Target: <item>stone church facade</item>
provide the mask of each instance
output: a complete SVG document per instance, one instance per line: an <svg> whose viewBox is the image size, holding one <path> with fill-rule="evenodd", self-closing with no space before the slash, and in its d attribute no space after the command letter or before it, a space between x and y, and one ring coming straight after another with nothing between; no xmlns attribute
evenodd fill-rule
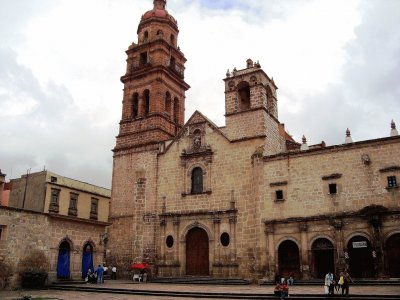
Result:
<svg viewBox="0 0 400 300"><path fill-rule="evenodd" d="M296 278L320 278L329 270L339 271L347 267L354 277L400 277L400 200L397 181L400 175L400 139L394 123L389 137L352 143L349 131L344 144L326 147L325 143L308 146L304 137L301 144L293 140L279 121L276 84L262 69L259 63L247 60L245 69L228 71L225 80L225 127L219 127L197 111L184 123L185 93L190 87L184 79L186 57L177 45L179 31L176 20L166 11L166 0L154 0L154 8L143 15L138 27L138 42L132 44L126 52L128 56L126 74L120 78L124 86L122 117L114 155L108 251L108 259L118 263L121 271L128 271L131 262L147 262L151 264L153 274L162 277L201 276L254 279L267 278L272 279L278 272L286 276L292 272Z"/></svg>

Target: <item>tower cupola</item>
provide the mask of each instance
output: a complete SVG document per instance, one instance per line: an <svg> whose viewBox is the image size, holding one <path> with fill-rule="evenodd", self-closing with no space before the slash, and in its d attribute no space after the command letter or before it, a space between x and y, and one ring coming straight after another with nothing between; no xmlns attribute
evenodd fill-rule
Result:
<svg viewBox="0 0 400 300"><path fill-rule="evenodd" d="M118 136L115 151L122 149L130 149L140 151L151 148L157 149L160 142L172 139L183 126L184 122L185 100L185 93L189 86L184 79L184 74L186 58L177 46L179 32L176 20L165 10L167 0L154 0L152 9L143 14L137 30L138 42L131 44L126 52L128 56L126 72L121 78L124 88L122 116L120 124L120 132Z"/></svg>

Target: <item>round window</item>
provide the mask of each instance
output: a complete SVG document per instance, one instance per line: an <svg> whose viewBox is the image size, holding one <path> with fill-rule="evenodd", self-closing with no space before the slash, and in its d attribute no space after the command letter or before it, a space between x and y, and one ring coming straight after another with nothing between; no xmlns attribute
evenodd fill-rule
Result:
<svg viewBox="0 0 400 300"><path fill-rule="evenodd" d="M226 247L227 246L229 245L230 241L230 237L228 233L225 232L221 234L220 239L222 245Z"/></svg>
<svg viewBox="0 0 400 300"><path fill-rule="evenodd" d="M172 236L170 234L166 239L166 244L168 248L172 248L174 243L174 240Z"/></svg>

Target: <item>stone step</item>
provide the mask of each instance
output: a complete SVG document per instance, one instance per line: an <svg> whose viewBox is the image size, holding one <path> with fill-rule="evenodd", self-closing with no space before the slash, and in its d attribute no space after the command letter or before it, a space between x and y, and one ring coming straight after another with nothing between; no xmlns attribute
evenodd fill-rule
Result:
<svg viewBox="0 0 400 300"><path fill-rule="evenodd" d="M354 283L351 284L354 285L358 285L363 286L361 285L370 286L376 285L393 286L400 286L400 279L398 278L393 278L389 279L354 279ZM311 280L295 280L294 284L297 285L324 285L324 280L320 279L313 279ZM275 282L271 280L268 280L264 281L260 281L260 285L275 285Z"/></svg>
<svg viewBox="0 0 400 300"><path fill-rule="evenodd" d="M68 290L88 292L107 293L117 294L136 295L152 297L163 297L196 298L200 298L207 299L211 298L218 299L257 299L262 300L273 299L277 299L274 295L270 294L236 293L203 292L168 291L144 290L108 288L100 288L96 286L92 287L68 285L53 285L48 288L55 290ZM305 294L293 294L288 298L294 300L315 300L338 299L367 300L384 300L388 299L393 300L400 300L400 295L350 295L342 298L341 295L335 295L327 298L325 295Z"/></svg>
<svg viewBox="0 0 400 300"><path fill-rule="evenodd" d="M148 281L155 283L178 284L204 284L227 285L247 285L251 283L247 280L237 278L237 279L227 278L223 278L201 277L159 277L150 280Z"/></svg>

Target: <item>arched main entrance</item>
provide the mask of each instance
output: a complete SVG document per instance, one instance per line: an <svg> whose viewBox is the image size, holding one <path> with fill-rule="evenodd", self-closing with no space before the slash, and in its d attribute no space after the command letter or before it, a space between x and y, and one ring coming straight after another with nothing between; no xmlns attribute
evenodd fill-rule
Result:
<svg viewBox="0 0 400 300"><path fill-rule="evenodd" d="M332 243L328 239L324 238L317 238L312 245L313 272L316 278L324 278L326 274L330 271L334 273L335 272L334 267L334 248Z"/></svg>
<svg viewBox="0 0 400 300"><path fill-rule="evenodd" d="M355 236L349 240L347 247L348 250L349 260L350 275L354 278L369 278L374 277L374 268L372 254L372 249L370 241L366 237L362 236Z"/></svg>
<svg viewBox="0 0 400 300"><path fill-rule="evenodd" d="M388 275L391 277L399 278L400 276L400 232L389 237L386 242L386 262Z"/></svg>
<svg viewBox="0 0 400 300"><path fill-rule="evenodd" d="M209 239L206 231L200 228L196 227L188 232L186 239L186 275L209 275Z"/></svg>
<svg viewBox="0 0 400 300"><path fill-rule="evenodd" d="M83 248L82 261L82 278L85 278L89 269L91 269L92 273L94 271L93 260L93 247L90 243L86 243Z"/></svg>
<svg viewBox="0 0 400 300"><path fill-rule="evenodd" d="M279 271L280 275L286 278L292 273L295 278L300 278L300 266L299 249L296 243L289 240L287 240L282 242L279 246L278 251L278 257Z"/></svg>
<svg viewBox="0 0 400 300"><path fill-rule="evenodd" d="M60 245L59 248L57 264L57 278L68 279L70 278L70 246L69 242L64 240Z"/></svg>

